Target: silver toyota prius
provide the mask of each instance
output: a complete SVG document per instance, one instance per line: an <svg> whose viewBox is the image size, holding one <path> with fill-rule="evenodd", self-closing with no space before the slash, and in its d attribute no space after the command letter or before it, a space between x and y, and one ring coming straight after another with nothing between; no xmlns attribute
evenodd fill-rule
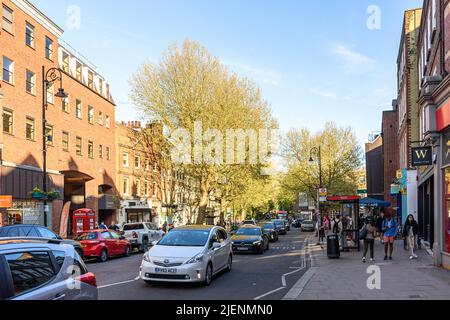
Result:
<svg viewBox="0 0 450 320"><path fill-rule="evenodd" d="M161 282L201 282L206 286L211 283L213 276L223 271L231 271L233 258L231 240L224 228L212 226L187 226L177 228L172 230L159 241L144 255L140 269L140 276L146 283Z"/></svg>

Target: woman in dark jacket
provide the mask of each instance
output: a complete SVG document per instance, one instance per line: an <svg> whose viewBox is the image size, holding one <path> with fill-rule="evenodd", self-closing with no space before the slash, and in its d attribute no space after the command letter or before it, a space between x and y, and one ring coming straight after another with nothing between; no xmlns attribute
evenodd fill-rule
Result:
<svg viewBox="0 0 450 320"><path fill-rule="evenodd" d="M407 240L408 245L411 252L410 260L415 259L419 258L418 257L415 252L416 242L416 237L418 234L418 224L415 220L413 215L409 215L403 229L403 235Z"/></svg>

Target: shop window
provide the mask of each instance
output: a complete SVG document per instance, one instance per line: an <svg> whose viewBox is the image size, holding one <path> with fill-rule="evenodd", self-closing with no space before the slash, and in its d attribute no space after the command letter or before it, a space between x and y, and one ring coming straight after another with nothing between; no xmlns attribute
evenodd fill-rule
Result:
<svg viewBox="0 0 450 320"><path fill-rule="evenodd" d="M444 221L444 228L445 240L444 251L448 253L450 253L450 167L449 167L445 169L445 200Z"/></svg>

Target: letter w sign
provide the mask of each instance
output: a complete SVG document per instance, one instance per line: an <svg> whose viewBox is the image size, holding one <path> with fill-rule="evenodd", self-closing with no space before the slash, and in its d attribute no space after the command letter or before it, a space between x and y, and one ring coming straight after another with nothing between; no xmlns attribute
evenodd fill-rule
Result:
<svg viewBox="0 0 450 320"><path fill-rule="evenodd" d="M412 166L414 167L423 166L427 166L432 165L433 161L432 147L421 147L419 148L412 148Z"/></svg>

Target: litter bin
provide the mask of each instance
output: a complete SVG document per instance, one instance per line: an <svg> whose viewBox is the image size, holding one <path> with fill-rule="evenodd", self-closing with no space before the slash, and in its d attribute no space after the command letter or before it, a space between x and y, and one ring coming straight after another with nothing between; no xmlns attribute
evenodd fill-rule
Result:
<svg viewBox="0 0 450 320"><path fill-rule="evenodd" d="M339 239L339 235L333 234L334 235L329 235L327 238L327 254L329 259L339 259L340 257L340 250Z"/></svg>

